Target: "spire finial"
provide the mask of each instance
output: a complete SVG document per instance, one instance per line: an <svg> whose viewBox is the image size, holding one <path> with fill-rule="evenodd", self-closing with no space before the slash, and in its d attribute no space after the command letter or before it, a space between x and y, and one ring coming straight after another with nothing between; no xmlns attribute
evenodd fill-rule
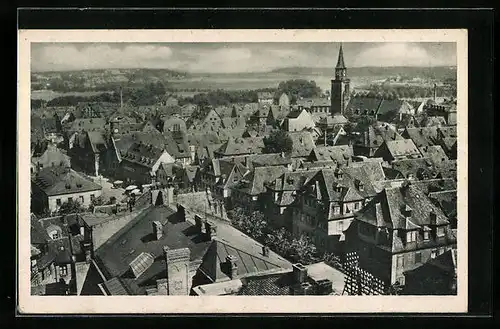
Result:
<svg viewBox="0 0 500 329"><path fill-rule="evenodd" d="M340 47L339 52L338 59L337 63L336 68L345 68L343 53L343 50L342 43L340 43Z"/></svg>

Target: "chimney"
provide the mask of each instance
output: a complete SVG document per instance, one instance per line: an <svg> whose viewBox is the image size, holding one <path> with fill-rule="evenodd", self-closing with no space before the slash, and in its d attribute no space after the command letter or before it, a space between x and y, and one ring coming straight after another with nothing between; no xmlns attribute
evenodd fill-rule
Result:
<svg viewBox="0 0 500 329"><path fill-rule="evenodd" d="M195 222L196 233L200 234L204 233L202 231L203 224L202 226L202 218L198 215L196 215L194 216Z"/></svg>
<svg viewBox="0 0 500 329"><path fill-rule="evenodd" d="M206 221L205 224L205 232L208 240L212 240L216 237L217 233L217 228L214 222Z"/></svg>
<svg viewBox="0 0 500 329"><path fill-rule="evenodd" d="M165 279L159 279L156 281L157 285L158 296L159 295L168 295L168 279L164 278Z"/></svg>
<svg viewBox="0 0 500 329"><path fill-rule="evenodd" d="M269 254L270 250L268 246L263 245L262 248L262 252L263 256L268 257L269 257Z"/></svg>
<svg viewBox="0 0 500 329"><path fill-rule="evenodd" d="M431 211L430 214L430 225L436 225L437 223L437 216L435 212L433 211Z"/></svg>
<svg viewBox="0 0 500 329"><path fill-rule="evenodd" d="M124 108L123 107L123 100L122 87L120 87L120 109Z"/></svg>
<svg viewBox="0 0 500 329"><path fill-rule="evenodd" d="M406 218L410 218L412 215L412 208L410 206L406 205L405 208L405 216Z"/></svg>
<svg viewBox="0 0 500 329"><path fill-rule="evenodd" d="M302 282L304 283L300 283L293 286L293 292L292 290L293 295L314 295L313 289L313 285L311 283L307 282Z"/></svg>
<svg viewBox="0 0 500 329"><path fill-rule="evenodd" d="M80 235L85 236L85 228L82 224L80 227Z"/></svg>
<svg viewBox="0 0 500 329"><path fill-rule="evenodd" d="M227 265L228 269L228 275L229 275L231 279L236 279L238 275L237 257L231 255L227 255L226 260Z"/></svg>
<svg viewBox="0 0 500 329"><path fill-rule="evenodd" d="M323 279L316 282L316 294L319 295L330 295L333 291L333 284L331 280L327 279Z"/></svg>
<svg viewBox="0 0 500 329"><path fill-rule="evenodd" d="M306 281L307 275L307 269L304 265L300 263L295 263L297 264L293 264L293 273L294 281L299 284L300 284Z"/></svg>
<svg viewBox="0 0 500 329"><path fill-rule="evenodd" d="M91 255L92 247L91 243L87 242L85 242L84 244L83 242L83 247L85 254L85 259L86 263L90 263L91 261L92 256Z"/></svg>
<svg viewBox="0 0 500 329"><path fill-rule="evenodd" d="M436 101L437 97L437 84L434 84L433 96L433 100Z"/></svg>
<svg viewBox="0 0 500 329"><path fill-rule="evenodd" d="M162 238L163 232L163 226L161 222L157 221L153 221L152 223L153 229L153 234L155 238L155 240L159 240Z"/></svg>

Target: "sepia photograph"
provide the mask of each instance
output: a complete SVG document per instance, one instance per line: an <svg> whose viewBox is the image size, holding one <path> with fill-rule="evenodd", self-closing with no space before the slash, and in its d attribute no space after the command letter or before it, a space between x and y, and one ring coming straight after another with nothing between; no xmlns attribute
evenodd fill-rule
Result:
<svg viewBox="0 0 500 329"><path fill-rule="evenodd" d="M346 312L385 311L460 312L467 310L467 35L465 30L283 30L115 31L19 31L19 204L19 232L18 279L21 309L36 313L167 312Z"/></svg>

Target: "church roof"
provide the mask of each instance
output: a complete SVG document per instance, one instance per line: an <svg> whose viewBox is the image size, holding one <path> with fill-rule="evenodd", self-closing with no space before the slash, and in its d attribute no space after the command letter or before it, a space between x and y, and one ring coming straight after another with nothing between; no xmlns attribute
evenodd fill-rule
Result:
<svg viewBox="0 0 500 329"><path fill-rule="evenodd" d="M337 63L336 68L346 68L344 61L343 52L342 43L340 46L338 59Z"/></svg>

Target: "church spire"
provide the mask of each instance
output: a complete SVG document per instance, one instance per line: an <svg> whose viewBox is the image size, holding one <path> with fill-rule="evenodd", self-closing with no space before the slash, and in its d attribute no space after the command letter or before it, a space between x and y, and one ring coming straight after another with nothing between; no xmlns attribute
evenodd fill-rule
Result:
<svg viewBox="0 0 500 329"><path fill-rule="evenodd" d="M336 67L337 69L341 68L344 69L346 68L344 62L343 51L342 44L341 42L339 52L338 59Z"/></svg>

